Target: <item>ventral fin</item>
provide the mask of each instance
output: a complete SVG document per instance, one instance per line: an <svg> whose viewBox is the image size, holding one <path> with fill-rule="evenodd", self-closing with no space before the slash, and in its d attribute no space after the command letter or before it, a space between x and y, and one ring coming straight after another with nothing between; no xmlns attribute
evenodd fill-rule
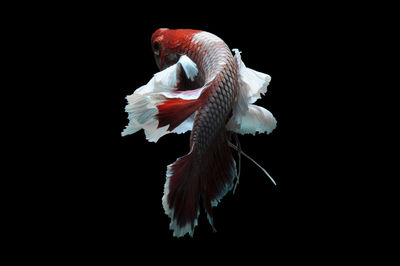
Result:
<svg viewBox="0 0 400 266"><path fill-rule="evenodd" d="M178 91L182 91L193 90L201 87L204 82L201 77L198 73L198 69L196 64L188 57L188 56L185 55L181 56L177 64L176 73L176 80L178 81L176 86L176 90Z"/></svg>

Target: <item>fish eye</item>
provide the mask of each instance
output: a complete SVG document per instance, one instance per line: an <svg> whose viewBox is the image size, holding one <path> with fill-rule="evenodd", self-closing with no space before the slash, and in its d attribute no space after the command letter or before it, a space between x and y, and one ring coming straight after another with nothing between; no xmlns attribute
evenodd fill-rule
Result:
<svg viewBox="0 0 400 266"><path fill-rule="evenodd" d="M160 42L156 41L155 43L154 41L153 48L154 52L158 54L159 50L160 50L161 46Z"/></svg>

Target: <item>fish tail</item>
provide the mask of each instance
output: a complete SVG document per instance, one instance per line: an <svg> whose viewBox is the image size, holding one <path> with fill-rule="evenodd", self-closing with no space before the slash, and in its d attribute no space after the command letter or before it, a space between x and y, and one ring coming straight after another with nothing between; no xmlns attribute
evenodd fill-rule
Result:
<svg viewBox="0 0 400 266"><path fill-rule="evenodd" d="M236 164L229 147L227 133L225 129L222 129L217 135L209 146L208 150L203 154L202 163L202 168L204 172L201 180L202 190L202 198L204 207L207 214L208 220L214 231L216 231L214 227L213 220L212 207L216 207L223 197L233 188L234 180L237 177Z"/></svg>
<svg viewBox="0 0 400 266"><path fill-rule="evenodd" d="M180 237L188 233L193 236L194 229L197 224L197 219L200 212L200 204L202 203L213 230L216 231L214 227L213 220L212 207L215 207L226 194L229 191L233 188L233 182L236 175L236 165L230 150L225 129L223 129L213 139L205 152L199 152L195 142L192 147L190 153L180 158L174 163L168 166L167 171L167 178L164 189L163 204L164 209L167 215L171 218L170 229L174 231L174 236Z"/></svg>
<svg viewBox="0 0 400 266"><path fill-rule="evenodd" d="M199 214L200 182L199 168L194 159L195 155L192 149L189 154L177 159L173 164L168 165L167 169L166 180L164 187L164 193L162 201L165 212L171 219L170 225L170 229L174 231L173 236L180 237L188 233L193 236L194 229L197 224L197 219Z"/></svg>

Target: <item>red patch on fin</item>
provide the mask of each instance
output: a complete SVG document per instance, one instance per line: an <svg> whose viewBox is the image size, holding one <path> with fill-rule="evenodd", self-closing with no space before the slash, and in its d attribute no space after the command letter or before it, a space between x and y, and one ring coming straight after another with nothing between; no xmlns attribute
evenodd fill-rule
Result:
<svg viewBox="0 0 400 266"><path fill-rule="evenodd" d="M201 96L200 98L191 100L186 100L178 98L169 98L163 101L161 105L157 105L158 111L159 111L156 116L159 122L158 128L162 127L166 125L169 125L168 131L172 131L184 121L201 106Z"/></svg>
<svg viewBox="0 0 400 266"><path fill-rule="evenodd" d="M173 164L168 167L171 174L169 181L169 193L167 196L167 203L169 208L174 210L172 219L175 220L178 227L183 227L189 223L192 229L195 227L195 220L197 219L200 200L200 185L199 170L194 163L196 162L191 153L190 153L180 158Z"/></svg>

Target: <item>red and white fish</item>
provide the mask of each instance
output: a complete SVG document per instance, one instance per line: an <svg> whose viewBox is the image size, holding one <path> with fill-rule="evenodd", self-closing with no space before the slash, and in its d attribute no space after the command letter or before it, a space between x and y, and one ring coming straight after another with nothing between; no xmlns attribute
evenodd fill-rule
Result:
<svg viewBox="0 0 400 266"><path fill-rule="evenodd" d="M235 161L231 153L230 146L245 155L238 147L228 140L237 133L270 133L276 126L276 121L272 114L265 108L252 104L264 94L271 79L269 75L250 69L245 66L237 49L233 49L234 55L222 39L205 31L186 29L174 30L163 28L157 30L152 36L151 42L156 62L160 70L149 82L127 97L128 103L126 110L130 122L121 135L133 134L143 128L148 141L156 142L161 137L170 133L183 133L191 130L189 153L168 166L162 202L165 212L171 219L170 228L175 236L180 237L188 233L192 236L200 211L200 205L204 207L211 225L214 231L212 210L227 192L231 190L235 179L237 184L239 176L237 172Z"/></svg>

